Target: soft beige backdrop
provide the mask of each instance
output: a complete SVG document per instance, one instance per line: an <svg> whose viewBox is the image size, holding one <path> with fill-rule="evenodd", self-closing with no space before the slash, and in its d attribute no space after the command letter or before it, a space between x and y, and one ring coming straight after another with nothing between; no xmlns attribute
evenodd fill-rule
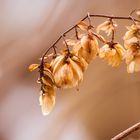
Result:
<svg viewBox="0 0 140 140"><path fill-rule="evenodd" d="M30 73L26 70L29 64L38 62L38 59L42 54L58 36L84 16L85 16L87 12L99 14L122 15L128 15L132 9L140 8L140 0L76 0L0 0L0 140L108 140L112 137L133 124L140 121L140 73L132 74L127 74L125 63L117 70L106 65L106 63L98 59L91 64L85 74L84 81L81 85L78 93L75 89L58 91L55 109L53 111L49 116L43 117L41 113L38 101L39 85L36 84L38 73ZM118 30L118 34L116 40L119 41L126 30L121 28L129 22L127 21L121 21ZM139 134L135 133L132 137L138 139Z"/></svg>

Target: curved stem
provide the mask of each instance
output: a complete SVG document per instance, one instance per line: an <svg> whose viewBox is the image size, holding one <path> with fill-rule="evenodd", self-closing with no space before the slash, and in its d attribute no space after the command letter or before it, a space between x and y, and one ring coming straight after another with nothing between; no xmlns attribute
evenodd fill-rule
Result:
<svg viewBox="0 0 140 140"><path fill-rule="evenodd" d="M78 32L77 27L76 25L75 30L75 35L77 40L79 40Z"/></svg>
<svg viewBox="0 0 140 140"><path fill-rule="evenodd" d="M90 19L90 17L107 18L115 19L126 20L130 20L140 22L140 20L138 20L134 18L131 16L112 16L108 15L96 14L90 14L88 13L85 17L80 20L81 21L83 21L87 19L88 17L89 22L91 22ZM48 48L46 52L43 54L41 64L43 64L44 60L44 58L46 55L50 50L50 49L54 48L54 47L60 40L60 39L72 30L77 27L77 24L71 27L71 28L64 32L62 36L61 36L54 42L52 46ZM137 10L133 11L130 13L132 14Z"/></svg>
<svg viewBox="0 0 140 140"><path fill-rule="evenodd" d="M68 51L68 53L70 53L68 45L64 37L64 35L62 35L62 38Z"/></svg>
<svg viewBox="0 0 140 140"><path fill-rule="evenodd" d="M98 17L107 18L118 19L122 20L120 19L125 20L132 20L130 16L113 16L105 15L101 15L95 14L97 15L94 14L89 16L92 17ZM140 22L140 20L134 19L136 21Z"/></svg>
<svg viewBox="0 0 140 140"><path fill-rule="evenodd" d="M137 123L124 131L119 134L110 140L121 140L129 135L134 132L140 129L140 122Z"/></svg>
<svg viewBox="0 0 140 140"><path fill-rule="evenodd" d="M112 18L110 18L110 22L111 22L113 28L112 31L112 35L111 42L113 43L114 42L115 34L115 28Z"/></svg>

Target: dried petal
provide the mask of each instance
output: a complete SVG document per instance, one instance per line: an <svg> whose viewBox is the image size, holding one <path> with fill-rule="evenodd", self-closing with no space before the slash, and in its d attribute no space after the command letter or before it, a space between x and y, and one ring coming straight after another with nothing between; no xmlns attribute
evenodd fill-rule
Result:
<svg viewBox="0 0 140 140"><path fill-rule="evenodd" d="M77 81L77 85L74 86L78 86L79 84L83 79L83 74L82 70L79 65L77 65L71 58L70 60L70 64L73 71L75 80Z"/></svg>
<svg viewBox="0 0 140 140"><path fill-rule="evenodd" d="M123 38L124 40L125 41L134 37L138 38L139 40L140 38L140 25L138 24L135 25L127 26L128 31L126 32Z"/></svg>
<svg viewBox="0 0 140 140"><path fill-rule="evenodd" d="M42 93L42 90L40 94L41 94L39 100L41 107L43 115L48 115L52 110L55 104L55 99L56 95L54 89L55 88L48 88L48 92L46 93Z"/></svg>
<svg viewBox="0 0 140 140"><path fill-rule="evenodd" d="M88 35L86 35L82 37L80 42L77 43L73 48L73 50L74 54L80 58L84 58L88 64L89 62L90 64L91 60L92 60L97 56L99 48L98 47L98 43L96 38L92 36Z"/></svg>
<svg viewBox="0 0 140 140"><path fill-rule="evenodd" d="M87 69L88 65L88 64L85 60L85 59L81 57L82 58L76 57L78 56L74 56L73 55L72 60L80 66L83 72Z"/></svg>
<svg viewBox="0 0 140 140"><path fill-rule="evenodd" d="M31 72L38 68L40 66L37 64L31 64L29 67L29 71L31 71Z"/></svg>
<svg viewBox="0 0 140 140"><path fill-rule="evenodd" d="M133 53L132 51L130 55L127 55L126 59L127 67L127 71L128 73L132 73L140 71L140 55L136 56L133 55Z"/></svg>
<svg viewBox="0 0 140 140"><path fill-rule="evenodd" d="M102 31L106 32L108 36L112 33L112 29L113 31L115 26L116 28L117 24L113 23L113 22L109 20L107 21L106 21L102 23L99 25L98 26L96 30L97 30L97 34L98 33L101 31Z"/></svg>
<svg viewBox="0 0 140 140"><path fill-rule="evenodd" d="M81 30L86 31L88 30L88 26L85 22L81 21L76 25L81 29Z"/></svg>
<svg viewBox="0 0 140 140"><path fill-rule="evenodd" d="M76 45L77 41L78 40L68 39L66 41L68 46L72 46Z"/></svg>
<svg viewBox="0 0 140 140"><path fill-rule="evenodd" d="M51 69L53 70L53 74L54 73L63 65L65 57L64 55L60 55L58 56L54 59L51 61Z"/></svg>

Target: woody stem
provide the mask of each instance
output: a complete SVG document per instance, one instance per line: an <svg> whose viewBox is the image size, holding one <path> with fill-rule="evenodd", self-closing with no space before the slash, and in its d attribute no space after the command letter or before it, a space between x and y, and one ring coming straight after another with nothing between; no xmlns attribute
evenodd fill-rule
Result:
<svg viewBox="0 0 140 140"><path fill-rule="evenodd" d="M121 140L129 135L134 132L140 129L140 122L137 123L129 128L125 130L110 140Z"/></svg>

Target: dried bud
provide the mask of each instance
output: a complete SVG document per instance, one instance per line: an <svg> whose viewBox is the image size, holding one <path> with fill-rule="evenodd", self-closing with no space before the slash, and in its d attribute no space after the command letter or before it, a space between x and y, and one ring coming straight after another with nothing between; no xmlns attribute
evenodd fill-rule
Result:
<svg viewBox="0 0 140 140"><path fill-rule="evenodd" d="M116 67L119 66L124 57L125 53L125 52L124 48L119 44L117 43L112 45L108 44L104 45L100 50L99 55L100 58L102 58L107 61L109 65L112 65L112 67Z"/></svg>
<svg viewBox="0 0 140 140"><path fill-rule="evenodd" d="M132 73L140 71L140 54L139 56L135 56L135 58L132 54L132 57L130 54L127 58L127 71L128 73ZM129 58L129 62L128 60ZM131 62L130 60L131 58Z"/></svg>
<svg viewBox="0 0 140 140"><path fill-rule="evenodd" d="M73 55L72 60L79 65L83 72L87 69L88 65L88 64L85 60L85 59L81 57L82 58L76 57L78 56L74 56Z"/></svg>
<svg viewBox="0 0 140 140"><path fill-rule="evenodd" d="M107 33L108 37L112 32L112 30L114 30L116 26L117 28L117 24L116 24L110 20L109 20L107 21L106 21L102 23L99 25L98 26L96 30L97 30L97 34L98 33L101 31L105 31L103 32Z"/></svg>

